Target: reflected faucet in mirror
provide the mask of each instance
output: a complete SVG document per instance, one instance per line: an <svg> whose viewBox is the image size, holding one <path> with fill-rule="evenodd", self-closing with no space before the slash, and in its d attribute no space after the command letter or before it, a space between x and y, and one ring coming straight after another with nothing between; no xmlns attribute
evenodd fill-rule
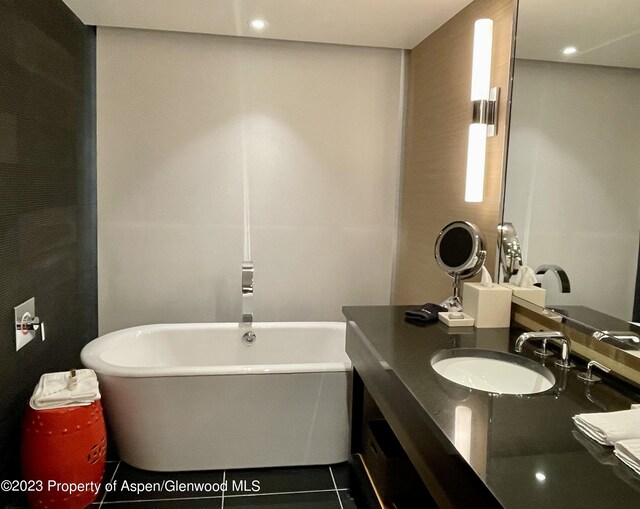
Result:
<svg viewBox="0 0 640 509"><path fill-rule="evenodd" d="M626 349L630 347L633 349L640 349L640 335L631 331L597 331L592 334L593 338L599 341L603 341Z"/></svg>
<svg viewBox="0 0 640 509"><path fill-rule="evenodd" d="M568 276L564 270L560 266L556 265L540 265L535 271L535 273L539 283L540 284L536 286L542 286L542 280L544 276L548 271L554 273L558 281L559 287L561 293L571 293L571 287L570 282Z"/></svg>

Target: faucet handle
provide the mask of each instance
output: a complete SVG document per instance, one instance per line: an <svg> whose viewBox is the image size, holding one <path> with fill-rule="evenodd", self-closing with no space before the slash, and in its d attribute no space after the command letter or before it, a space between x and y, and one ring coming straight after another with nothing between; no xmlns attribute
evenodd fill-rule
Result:
<svg viewBox="0 0 640 509"><path fill-rule="evenodd" d="M535 348L534 353L537 356L545 358L553 355L553 352L549 351L546 347L547 341L548 338L543 338L542 341L542 346L538 348Z"/></svg>
<svg viewBox="0 0 640 509"><path fill-rule="evenodd" d="M598 368L605 373L610 373L611 369L596 361L593 360L588 363L586 371L577 373L578 378L588 383L596 383L602 380L601 378L595 375L593 375L592 370L594 366Z"/></svg>
<svg viewBox="0 0 640 509"><path fill-rule="evenodd" d="M42 325L39 317L35 316L32 316L29 312L25 312L20 320L16 322L16 330L22 331L21 332L26 335L29 331L37 331L40 327Z"/></svg>
<svg viewBox="0 0 640 509"><path fill-rule="evenodd" d="M562 369L570 369L576 366L570 361L571 351L571 344L569 339L563 333L558 336L549 338L549 340L553 340L560 341L561 345L561 358L555 361L556 366Z"/></svg>

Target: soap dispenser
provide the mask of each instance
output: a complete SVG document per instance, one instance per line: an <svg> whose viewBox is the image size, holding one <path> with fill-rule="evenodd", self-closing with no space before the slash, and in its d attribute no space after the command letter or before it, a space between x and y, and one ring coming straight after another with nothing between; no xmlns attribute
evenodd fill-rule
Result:
<svg viewBox="0 0 640 509"><path fill-rule="evenodd" d="M502 328L510 326L511 306L511 290L501 285L493 283L490 275L487 269L483 265L482 270L482 277L480 283L464 283L463 300L464 312L475 319L475 327L480 328Z"/></svg>

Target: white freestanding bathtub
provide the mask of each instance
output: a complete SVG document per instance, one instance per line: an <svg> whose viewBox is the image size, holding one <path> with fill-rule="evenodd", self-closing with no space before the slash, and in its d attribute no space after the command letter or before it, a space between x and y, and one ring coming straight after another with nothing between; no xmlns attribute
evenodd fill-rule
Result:
<svg viewBox="0 0 640 509"><path fill-rule="evenodd" d="M133 466L147 470L170 471L326 464L346 461L349 449L347 389L350 361L345 352L345 323L312 323L192 324L153 325L130 328L104 335L90 342L81 352L82 363L97 372L106 413L121 459ZM249 330L256 334L256 341L250 345L244 343L241 336Z"/></svg>

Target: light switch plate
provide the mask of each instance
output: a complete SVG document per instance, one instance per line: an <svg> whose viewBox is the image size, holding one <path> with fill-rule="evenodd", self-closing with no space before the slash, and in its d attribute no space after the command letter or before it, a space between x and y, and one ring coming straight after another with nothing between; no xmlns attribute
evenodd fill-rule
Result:
<svg viewBox="0 0 640 509"><path fill-rule="evenodd" d="M35 310L35 298L32 298L13 308L15 317L14 323L16 344L16 352L36 337L38 331L26 331L26 334L17 328L15 324L20 322L25 312L28 312L32 317L36 317Z"/></svg>

